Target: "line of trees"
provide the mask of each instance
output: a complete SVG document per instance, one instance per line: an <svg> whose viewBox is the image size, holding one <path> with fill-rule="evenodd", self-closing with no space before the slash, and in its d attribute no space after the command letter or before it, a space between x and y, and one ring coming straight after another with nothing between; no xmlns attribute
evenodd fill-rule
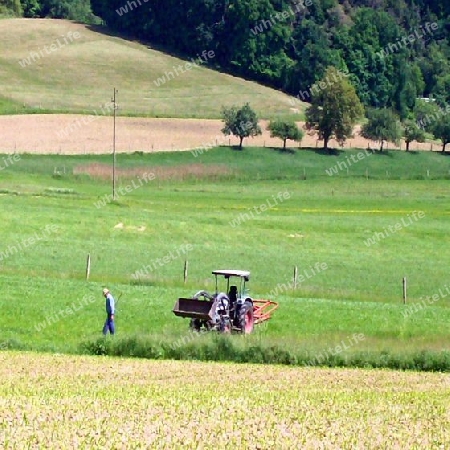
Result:
<svg viewBox="0 0 450 450"><path fill-rule="evenodd" d="M245 138L257 136L262 134L262 130L258 124L258 117L254 110L250 106L248 102L241 107L233 106L228 108L224 107L222 110L222 118L224 125L222 132L225 136L233 135L239 138L239 149L242 150L243 141ZM270 132L271 137L280 138L283 142L283 150L286 150L287 140L299 142L303 139L303 132L298 127L293 119L278 119L270 121L267 128Z"/></svg>
<svg viewBox="0 0 450 450"><path fill-rule="evenodd" d="M328 151L328 144L331 139L335 139L340 145L344 145L345 141L352 136L356 124L363 119L366 112L366 120L361 129L360 135L365 138L379 143L382 152L385 142L391 142L399 145L402 138L406 141L406 152L413 141L424 142L427 131L433 134L435 138L441 140L443 153L450 142L450 111L443 111L433 104L427 105L423 103L422 107L415 110L404 121L390 108L373 108L365 109L350 81L339 76L338 70L331 66L326 69L324 78L317 83L317 88L312 90L311 103L306 110L306 118L305 129L312 134L317 134L319 140L323 141L323 148ZM235 106L222 109L222 119L225 125L222 131L225 135L235 135L240 139L239 146L241 150L244 138L262 134L256 114L248 103L240 108ZM283 149L286 149L286 140L301 141L303 137L303 132L292 119L279 119L271 120L267 128L272 137L280 138L283 142ZM434 118L429 123L423 119L425 111L428 118Z"/></svg>

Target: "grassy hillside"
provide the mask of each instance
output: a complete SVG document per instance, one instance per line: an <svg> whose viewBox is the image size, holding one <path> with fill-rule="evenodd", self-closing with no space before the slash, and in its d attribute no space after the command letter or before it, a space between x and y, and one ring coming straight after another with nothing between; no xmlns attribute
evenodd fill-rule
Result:
<svg viewBox="0 0 450 450"><path fill-rule="evenodd" d="M2 38L2 50L0 54L0 112L13 113L40 111L55 112L101 112L101 107L110 101L114 86L119 90L118 101L121 114L157 117L186 117L219 118L221 106L248 102L264 117L280 114L285 115L291 113L287 96L277 91L202 67L196 67L186 70L186 62L135 42L104 34L86 26L62 20L28 19L6 19L0 21L0 34ZM174 77L159 86L154 83L168 71L173 71ZM27 64L22 60L30 57L30 52L35 52L37 56ZM176 76L175 68L181 64L185 72ZM215 58L206 58L213 64Z"/></svg>
<svg viewBox="0 0 450 450"><path fill-rule="evenodd" d="M279 344L294 351L316 351L349 339L354 333L362 333L366 338L351 350L398 351L438 350L448 347L449 295L427 304L423 298L437 294L448 285L449 253L444 251L449 221L448 182L450 159L442 154L392 152L374 155L331 177L325 171L353 153L327 156L311 150L281 153L269 149L247 148L241 152L228 148L219 148L194 158L191 152L118 156L118 201L110 202L110 156L20 156L20 160L4 169L0 183L2 218L0 325L3 340L28 348L74 350L83 342L98 337L104 316L101 286L108 285L116 295L123 293L117 320L119 336L171 341L186 338L187 323L170 312L177 297L192 294L200 289L212 289L211 270L218 268L240 268L252 271L251 295L281 302L271 322L253 337L266 345ZM290 282L295 264L302 275L319 263L327 268L300 282L296 289L282 287ZM89 294L94 298L72 317L53 319L61 310L78 304ZM408 304L401 303L401 281L405 275L408 281ZM85 260L90 251L92 259L90 282L84 281ZM189 282L183 286L182 277L184 260L189 259ZM155 173L155 179L139 185L144 172ZM41 238L25 248L19 245L36 234ZM148 265L153 266L136 280L132 275ZM289 198L279 201L279 193L289 192ZM425 217L411 219L421 210ZM414 305L422 305L418 311L408 309ZM260 207L271 202L266 212ZM167 256L165 264L156 262Z"/></svg>

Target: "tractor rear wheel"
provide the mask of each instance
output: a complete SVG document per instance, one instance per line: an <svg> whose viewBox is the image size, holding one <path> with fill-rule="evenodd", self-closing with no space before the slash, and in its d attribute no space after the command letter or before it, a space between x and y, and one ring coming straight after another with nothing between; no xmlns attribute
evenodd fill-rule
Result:
<svg viewBox="0 0 450 450"><path fill-rule="evenodd" d="M239 311L238 326L241 332L245 334L250 334L253 330L254 323L253 306L251 302L246 301L241 307Z"/></svg>
<svg viewBox="0 0 450 450"><path fill-rule="evenodd" d="M230 318L225 318L221 317L219 324L219 331L222 333L228 334L231 333L231 329L232 329L230 320L228 319Z"/></svg>
<svg viewBox="0 0 450 450"><path fill-rule="evenodd" d="M206 331L210 331L213 327L213 323L212 325L211 321L206 321L192 318L189 323L189 328L190 326L191 331L200 332L202 331L202 326Z"/></svg>
<svg viewBox="0 0 450 450"><path fill-rule="evenodd" d="M189 325L191 330L193 331L200 332L201 327L201 323L199 319L191 319Z"/></svg>

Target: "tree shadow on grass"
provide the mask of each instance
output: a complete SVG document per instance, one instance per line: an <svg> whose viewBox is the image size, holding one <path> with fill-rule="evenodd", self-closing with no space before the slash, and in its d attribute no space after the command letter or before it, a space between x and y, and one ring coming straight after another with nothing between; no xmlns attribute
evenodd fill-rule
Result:
<svg viewBox="0 0 450 450"><path fill-rule="evenodd" d="M116 31L104 25L98 24L88 24L84 26L89 30L91 31L112 37L118 37L125 40L129 40L131 41L138 40L138 38L130 33L124 32Z"/></svg>
<svg viewBox="0 0 450 450"><path fill-rule="evenodd" d="M186 62L199 61L199 58L177 49L172 48L169 46L162 43L155 42L147 38L140 37L130 32L115 30L105 25L99 24L91 24L85 25L88 30L108 36L122 39L131 42L138 43L146 47L150 50L154 50L179 59ZM210 59L202 65L203 66L220 73L233 75L244 79L248 81L252 81L252 79L241 74L237 70L236 72L223 68L214 59Z"/></svg>
<svg viewBox="0 0 450 450"><path fill-rule="evenodd" d="M409 151L405 151L404 153L412 155L419 155L421 152L422 151L410 150Z"/></svg>
<svg viewBox="0 0 450 450"><path fill-rule="evenodd" d="M91 24L86 26L86 28L91 31L111 37L119 38L131 42L136 42L147 47L148 49L162 52L174 57L184 60L189 60L187 55L175 50L161 44L156 43L144 38L137 36L130 32L115 30L104 25L98 24Z"/></svg>
<svg viewBox="0 0 450 450"><path fill-rule="evenodd" d="M393 158L394 155L393 152L383 149L385 150L373 150L373 154L376 155L388 157Z"/></svg>
<svg viewBox="0 0 450 450"><path fill-rule="evenodd" d="M296 150L288 147L284 149L279 147L267 147L268 149L276 152L280 154L295 154L296 152Z"/></svg>
<svg viewBox="0 0 450 450"><path fill-rule="evenodd" d="M330 148L326 149L322 148L311 148L312 151L317 154L322 155L334 156L338 156L344 153L346 151L342 149Z"/></svg>

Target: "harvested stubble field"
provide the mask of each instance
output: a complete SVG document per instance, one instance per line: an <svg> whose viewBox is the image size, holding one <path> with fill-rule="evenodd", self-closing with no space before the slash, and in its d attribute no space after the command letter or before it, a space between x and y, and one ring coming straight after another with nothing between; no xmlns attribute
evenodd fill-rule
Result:
<svg viewBox="0 0 450 450"><path fill-rule="evenodd" d="M0 153L24 152L39 154L102 154L112 152L113 132L113 119L109 117L95 116L67 115L58 115L30 115L0 116ZM238 145L238 138L231 136L224 136L221 132L223 121L215 119L166 119L120 117L116 118L116 152L123 153L138 151L149 152L179 150L188 150L203 146ZM266 128L269 121L261 120L260 124L263 134L254 138L244 139L244 146L282 147L282 141L271 137ZM378 144L363 139L357 134L360 128L356 128L354 138L348 140L346 144L348 148L367 148L368 144L373 148L378 148ZM315 135L305 134L300 147L313 147L320 146ZM437 143L432 144L428 143L420 144L413 142L410 150L441 150ZM298 149L299 143L288 141L288 145ZM330 147L339 148L338 142L330 141ZM385 149L398 148L390 144L386 144ZM400 149L406 149L403 142Z"/></svg>
<svg viewBox="0 0 450 450"><path fill-rule="evenodd" d="M337 370L305 368L290 369L272 366L135 360L0 352L0 400L3 413L0 418L0 445L7 449L74 448L104 449L152 448L157 449L215 449L236 448L259 449L340 449L345 448L364 449L444 449L450 444L450 387L448 375L409 373L371 370Z"/></svg>

